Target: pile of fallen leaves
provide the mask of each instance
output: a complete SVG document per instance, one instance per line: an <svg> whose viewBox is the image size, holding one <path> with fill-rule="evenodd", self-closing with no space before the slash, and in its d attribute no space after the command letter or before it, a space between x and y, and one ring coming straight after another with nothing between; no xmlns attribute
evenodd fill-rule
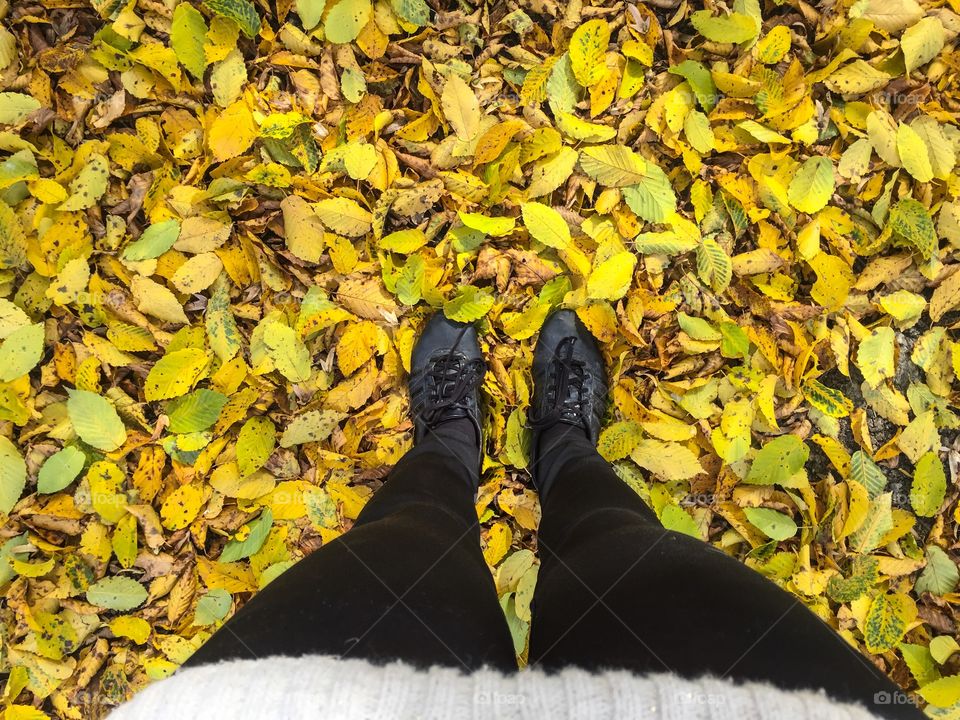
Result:
<svg viewBox="0 0 960 720"><path fill-rule="evenodd" d="M387 0L20 0L0 3L0 657L5 718L95 717L176 668L247 599L300 558L346 530L412 440L405 378L418 329L434 310L481 326L487 359L484 476L478 503L485 549L521 659L529 626L539 506L527 479L531 345L549 311L574 307L608 354L613 402L600 450L669 527L712 542L791 591L940 717L960 717L960 646L957 642L957 513L960 268L960 62L957 0L734 1L692 8L686 1L614 2Z"/></svg>

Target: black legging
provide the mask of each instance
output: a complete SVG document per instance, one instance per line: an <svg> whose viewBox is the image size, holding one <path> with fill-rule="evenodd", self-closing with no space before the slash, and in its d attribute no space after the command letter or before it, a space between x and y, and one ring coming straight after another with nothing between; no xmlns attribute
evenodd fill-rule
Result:
<svg viewBox="0 0 960 720"><path fill-rule="evenodd" d="M656 517L579 432L562 425L542 441L551 448L540 470L555 478L543 502L539 539L541 566L534 596L529 665L544 668L628 669L638 673L671 671L688 678L705 674L741 681L765 681L784 689L822 689L835 699L862 703L877 715L898 718L923 717L912 705L873 702L876 693L903 699L902 691L793 596L708 544L663 528ZM473 494L477 471L462 434L442 426L399 462L348 533L308 556L257 594L188 661L191 666L235 658L321 654L364 658L377 662L400 659L418 666L445 665L474 669L485 665L509 672L517 668L513 644L481 547Z"/></svg>

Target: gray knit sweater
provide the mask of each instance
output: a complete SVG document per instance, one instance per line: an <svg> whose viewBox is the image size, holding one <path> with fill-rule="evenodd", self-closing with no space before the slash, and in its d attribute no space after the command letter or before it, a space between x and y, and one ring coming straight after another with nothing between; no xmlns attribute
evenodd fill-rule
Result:
<svg viewBox="0 0 960 720"><path fill-rule="evenodd" d="M464 674L455 669L437 667L421 672L399 662L380 667L358 659L341 660L329 657L311 656L300 658L273 657L256 660L239 660L180 671L170 678L150 686L112 713L109 720L138 720L210 718L237 720L264 720L270 718L316 718L324 720L480 719L621 720L640 718L699 720L754 720L760 718L808 720L869 720L875 717L864 707L834 702L817 691L787 692L762 684L737 685L729 681L705 677L690 681L667 673L638 677L622 670L593 674L572 668L550 676L534 669L506 675L486 670Z"/></svg>

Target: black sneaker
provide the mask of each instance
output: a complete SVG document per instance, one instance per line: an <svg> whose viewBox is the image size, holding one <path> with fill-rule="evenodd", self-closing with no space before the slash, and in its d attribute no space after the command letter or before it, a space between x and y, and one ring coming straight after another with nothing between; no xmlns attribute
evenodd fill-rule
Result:
<svg viewBox="0 0 960 720"><path fill-rule="evenodd" d="M592 444L596 445L607 404L608 389L603 358L594 338L572 310L558 310L548 318L541 329L535 348L532 369L534 389L527 423L533 431L531 460L533 469L539 465L539 441L544 432L561 424L580 429ZM534 470L534 480L539 485L537 474Z"/></svg>
<svg viewBox="0 0 960 720"><path fill-rule="evenodd" d="M478 393L485 371L476 328L471 324L460 323L448 319L439 311L426 324L412 352L409 385L412 412L415 428L415 442L420 442L429 432L446 423L458 420L467 420L475 432L478 454L482 443Z"/></svg>

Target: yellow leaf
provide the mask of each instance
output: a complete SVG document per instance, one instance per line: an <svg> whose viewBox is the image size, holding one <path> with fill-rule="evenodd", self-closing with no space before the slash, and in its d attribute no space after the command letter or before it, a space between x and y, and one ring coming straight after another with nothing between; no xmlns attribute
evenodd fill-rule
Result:
<svg viewBox="0 0 960 720"><path fill-rule="evenodd" d="M181 292L187 294L195 294L207 289L217 278L223 269L223 264L217 255L211 252L195 255L180 266L171 278L171 283Z"/></svg>
<svg viewBox="0 0 960 720"><path fill-rule="evenodd" d="M659 477L669 481L689 479L704 472L697 456L686 447L678 443L669 443L651 439L643 439L638 442L630 455L634 462Z"/></svg>
<svg viewBox="0 0 960 720"><path fill-rule="evenodd" d="M381 341L380 336L382 332L373 322L365 322L351 323L340 337L336 345L338 367L345 376L349 376L374 356Z"/></svg>
<svg viewBox="0 0 960 720"><path fill-rule="evenodd" d="M173 398L185 394L203 377L209 363L209 357L204 350L197 348L184 348L166 354L154 364L147 376L144 388L144 396L149 401Z"/></svg>
<svg viewBox="0 0 960 720"><path fill-rule="evenodd" d="M636 264L636 256L627 250L617 253L600 263L593 271L588 279L587 288L588 296L593 299L615 300L624 296L631 285L634 268Z"/></svg>
<svg viewBox="0 0 960 720"><path fill-rule="evenodd" d="M934 175L927 148L923 140L911 126L905 123L900 123L896 135L897 150L905 169L917 180L924 183L932 180Z"/></svg>
<svg viewBox="0 0 960 720"><path fill-rule="evenodd" d="M188 320L181 304L170 290L149 278L137 274L131 281L131 291L139 310L162 321L178 324L187 324Z"/></svg>
<svg viewBox="0 0 960 720"><path fill-rule="evenodd" d="M531 176L531 181L527 189L527 198L534 198L551 193L569 178L579 157L576 150L565 146L558 151L536 163L533 168Z"/></svg>
<svg viewBox="0 0 960 720"><path fill-rule="evenodd" d="M380 241L380 247L385 250L405 254L409 254L414 252L424 246L427 242L427 238L423 231L417 228L414 228L397 231L386 236Z"/></svg>
<svg viewBox="0 0 960 720"><path fill-rule="evenodd" d="M204 501L203 491L196 485L188 484L179 487L166 497L161 507L160 514L163 526L169 530L175 531L188 527L196 518L199 513Z"/></svg>
<svg viewBox="0 0 960 720"><path fill-rule="evenodd" d="M238 100L218 114L210 127L208 140L209 146L215 160L219 162L238 157L248 149L258 137L259 131L249 107L245 100Z"/></svg>
<svg viewBox="0 0 960 720"><path fill-rule="evenodd" d="M587 142L603 142L611 139L617 135L614 127L584 121L569 113L556 112L556 126L563 134L572 139Z"/></svg>
<svg viewBox="0 0 960 720"><path fill-rule="evenodd" d="M302 198L296 195L290 195L281 202L284 226L284 234L287 247L292 254L304 261L314 263L318 262L323 253L325 246L323 225L311 206Z"/></svg>
<svg viewBox="0 0 960 720"><path fill-rule="evenodd" d="M347 198L339 197L322 200L314 204L314 209L323 224L332 231L348 237L359 237L370 231L372 220L372 215L355 201Z"/></svg>
<svg viewBox="0 0 960 720"><path fill-rule="evenodd" d="M444 115L458 137L464 141L469 141L476 137L480 130L480 108L478 100L469 86L458 75L452 74L446 82L441 97L441 105L443 109Z"/></svg>
<svg viewBox="0 0 960 720"><path fill-rule="evenodd" d="M490 528L485 548L483 552L484 558L489 566L495 566L506 554L509 549L512 542L512 533L508 525L504 522L497 522Z"/></svg>
<svg viewBox="0 0 960 720"><path fill-rule="evenodd" d="M811 289L811 297L819 304L824 306L827 310L834 311L840 309L846 301L854 281L854 274L851 268L843 259L826 253L820 252L808 261L809 265L815 270L818 279Z"/></svg>
<svg viewBox="0 0 960 720"><path fill-rule="evenodd" d="M605 56L610 40L611 33L609 24L605 20L599 19L592 19L580 25L576 30L570 40L569 56L574 75L579 83L585 87L589 87L601 81L606 73Z"/></svg>
<svg viewBox="0 0 960 720"><path fill-rule="evenodd" d="M521 204L521 208L524 224L531 236L548 247L559 248L565 248L571 243L571 235L568 225L559 212L548 206L537 202L527 202Z"/></svg>
<svg viewBox="0 0 960 720"><path fill-rule="evenodd" d="M581 166L586 174L606 187L624 187L637 184L643 181L646 176L646 163L642 158L630 149L621 145L608 145L584 148L580 157Z"/></svg>
<svg viewBox="0 0 960 720"><path fill-rule="evenodd" d="M115 618L110 621L109 626L112 633L116 636L129 638L136 644L141 645L145 643L151 632L151 625L145 620L131 616L121 616Z"/></svg>
<svg viewBox="0 0 960 720"><path fill-rule="evenodd" d="M929 312L931 320L938 322L942 316L960 304L960 272L954 272L945 278L934 290L930 300Z"/></svg>
<svg viewBox="0 0 960 720"><path fill-rule="evenodd" d="M85 290L90 277L90 268L86 258L75 258L66 264L48 288L46 294L56 305L65 306L77 300L79 294Z"/></svg>
<svg viewBox="0 0 960 720"><path fill-rule="evenodd" d="M832 196L835 185L833 162L828 157L818 156L810 158L804 162L791 181L788 190L788 197L791 205L802 212L813 214L824 208Z"/></svg>

